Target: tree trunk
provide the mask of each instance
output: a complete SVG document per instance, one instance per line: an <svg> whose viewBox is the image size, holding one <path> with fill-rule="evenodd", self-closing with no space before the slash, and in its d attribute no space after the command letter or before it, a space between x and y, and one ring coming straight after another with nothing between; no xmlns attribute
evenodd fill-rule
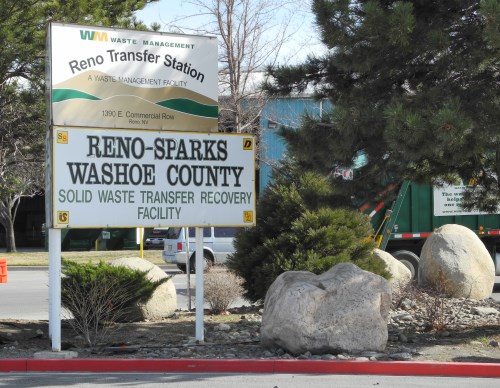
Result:
<svg viewBox="0 0 500 388"><path fill-rule="evenodd" d="M0 222L5 230L5 236L6 252L17 252L14 230L14 224L21 196L16 195L16 196L4 199L0 201Z"/></svg>
<svg viewBox="0 0 500 388"><path fill-rule="evenodd" d="M14 225L13 220L9 218L4 224L5 231L6 251L7 252L17 252L14 231Z"/></svg>

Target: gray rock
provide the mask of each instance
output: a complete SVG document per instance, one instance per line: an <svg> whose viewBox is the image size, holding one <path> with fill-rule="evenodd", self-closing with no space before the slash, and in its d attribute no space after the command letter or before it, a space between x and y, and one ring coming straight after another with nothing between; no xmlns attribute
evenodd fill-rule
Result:
<svg viewBox="0 0 500 388"><path fill-rule="evenodd" d="M476 234L469 229L461 225L449 224L439 228L427 238L421 252L418 279L420 285L433 287L451 297L459 298L460 297L476 299L482 299L490 296L495 279L495 268L489 252Z"/></svg>
<svg viewBox="0 0 500 388"><path fill-rule="evenodd" d="M412 359L412 354L408 353L394 353L389 355L389 358L396 361L411 361Z"/></svg>
<svg viewBox="0 0 500 388"><path fill-rule="evenodd" d="M397 353L409 353L411 354L416 352L416 349L412 348L408 348L408 347L403 346L398 348Z"/></svg>
<svg viewBox="0 0 500 388"><path fill-rule="evenodd" d="M413 320L413 318L411 314L407 313L402 313L391 316L391 318L395 321L409 321Z"/></svg>
<svg viewBox="0 0 500 388"><path fill-rule="evenodd" d="M497 309L488 307L473 307L472 310L473 313L477 315L495 315L499 314L499 311Z"/></svg>
<svg viewBox="0 0 500 388"><path fill-rule="evenodd" d="M177 299L176 290L172 280L168 280L157 288L147 302L136 304L127 315L124 319L132 321L152 320L172 316L177 308ZM156 281L161 279L168 278L168 275L159 267L144 259L136 257L130 258L123 258L115 260L110 264L114 266L122 266L143 271L148 271L147 276L152 281Z"/></svg>
<svg viewBox="0 0 500 388"><path fill-rule="evenodd" d="M387 270L390 273L391 277L389 280L393 292L398 292L406 287L409 283L411 281L412 275L411 271L402 263L398 260L393 257L390 253L383 251L379 249L375 249L373 253L376 258L384 262Z"/></svg>
<svg viewBox="0 0 500 388"><path fill-rule="evenodd" d="M339 351L356 352L367 350L381 351L385 349L388 337L387 324L391 300L391 288L389 283L381 277L365 271L350 263L340 263L322 275L315 275L309 272L290 271L282 274L274 281L266 295L261 330L261 339L263 346L272 348L280 347L295 355L303 354L308 351L314 354L335 353Z"/></svg>
<svg viewBox="0 0 500 388"><path fill-rule="evenodd" d="M371 359L378 359L384 357L388 356L387 355L386 353L374 352L362 352L360 355L360 357L365 357Z"/></svg>
<svg viewBox="0 0 500 388"><path fill-rule="evenodd" d="M403 299L400 305L404 310L409 310L412 308L416 307L416 303L413 301L407 298Z"/></svg>
<svg viewBox="0 0 500 388"><path fill-rule="evenodd" d="M74 351L40 351L42 352L38 352L34 353L33 358L38 359L71 359L76 358L78 357L78 353Z"/></svg>
<svg viewBox="0 0 500 388"><path fill-rule="evenodd" d="M222 331L226 332L227 331L231 330L231 326L227 324L223 323L220 323L219 325L215 327L215 330Z"/></svg>

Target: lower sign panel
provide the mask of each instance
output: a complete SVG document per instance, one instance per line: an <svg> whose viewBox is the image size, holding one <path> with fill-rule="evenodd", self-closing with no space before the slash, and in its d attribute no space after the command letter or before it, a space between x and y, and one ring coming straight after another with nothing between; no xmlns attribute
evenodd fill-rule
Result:
<svg viewBox="0 0 500 388"><path fill-rule="evenodd" d="M55 228L194 226L250 226L255 224L255 139L251 135L134 130L100 129L65 127L54 127L52 137L52 217Z"/></svg>

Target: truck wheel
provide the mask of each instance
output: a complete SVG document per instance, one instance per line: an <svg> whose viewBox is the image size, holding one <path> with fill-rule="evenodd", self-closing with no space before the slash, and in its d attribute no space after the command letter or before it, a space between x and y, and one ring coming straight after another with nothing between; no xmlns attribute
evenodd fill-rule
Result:
<svg viewBox="0 0 500 388"><path fill-rule="evenodd" d="M207 272L213 264L213 262L210 256L205 252L204 251L203 258L203 272ZM196 273L196 263L195 254L193 254L190 259L190 264L191 272L192 274Z"/></svg>
<svg viewBox="0 0 500 388"><path fill-rule="evenodd" d="M390 251L391 255L402 263L411 271L412 279L416 279L418 275L419 257L414 253L410 251L404 250L398 250L400 251L391 252Z"/></svg>
<svg viewBox="0 0 500 388"><path fill-rule="evenodd" d="M184 273L186 273L186 265L184 265L178 264L177 266L179 270L183 272Z"/></svg>

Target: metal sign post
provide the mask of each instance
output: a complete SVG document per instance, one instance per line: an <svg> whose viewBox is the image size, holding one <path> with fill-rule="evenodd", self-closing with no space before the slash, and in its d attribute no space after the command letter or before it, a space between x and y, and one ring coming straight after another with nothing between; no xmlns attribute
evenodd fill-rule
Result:
<svg viewBox="0 0 500 388"><path fill-rule="evenodd" d="M184 233L186 240L186 265L187 287L187 293L186 293L188 301L188 311L191 311L192 307L191 300L191 275L190 254L189 232L189 227L185 227L184 229Z"/></svg>
<svg viewBox="0 0 500 388"><path fill-rule="evenodd" d="M195 231L196 247L196 317L196 340L203 342L204 340L204 324L203 320L204 310L204 292L203 285L204 275L203 266L204 262L203 249L203 228L196 227Z"/></svg>
<svg viewBox="0 0 500 388"><path fill-rule="evenodd" d="M49 332L52 342L52 351L61 351L61 230L51 228L48 230L49 236Z"/></svg>

